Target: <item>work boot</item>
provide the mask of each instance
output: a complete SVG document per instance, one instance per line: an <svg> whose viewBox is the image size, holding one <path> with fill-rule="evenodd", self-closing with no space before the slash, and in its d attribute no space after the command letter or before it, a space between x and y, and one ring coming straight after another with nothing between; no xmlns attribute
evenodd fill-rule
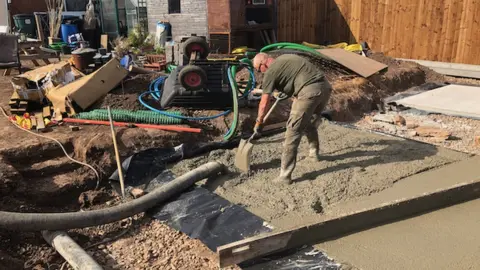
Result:
<svg viewBox="0 0 480 270"><path fill-rule="evenodd" d="M279 177L278 177L273 180L274 183L278 184L282 184L290 185L292 183L291 174L292 173L287 173L286 170L284 170L282 169Z"/></svg>
<svg viewBox="0 0 480 270"><path fill-rule="evenodd" d="M315 149L310 149L309 152L309 157L314 160L317 161L321 161L321 158L322 160L320 153L319 155L319 150Z"/></svg>
<svg viewBox="0 0 480 270"><path fill-rule="evenodd" d="M290 177L284 176L280 176L274 179L273 180L273 181L275 184L288 185L292 184L292 179Z"/></svg>

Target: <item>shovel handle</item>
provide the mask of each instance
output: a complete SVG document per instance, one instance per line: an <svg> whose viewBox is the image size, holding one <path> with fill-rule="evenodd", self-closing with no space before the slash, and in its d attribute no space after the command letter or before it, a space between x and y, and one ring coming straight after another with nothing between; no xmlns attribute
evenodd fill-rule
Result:
<svg viewBox="0 0 480 270"><path fill-rule="evenodd" d="M284 94L280 94L276 97L276 101L275 102L267 113L263 120L264 124L265 123L278 104L279 102L288 98L289 97Z"/></svg>

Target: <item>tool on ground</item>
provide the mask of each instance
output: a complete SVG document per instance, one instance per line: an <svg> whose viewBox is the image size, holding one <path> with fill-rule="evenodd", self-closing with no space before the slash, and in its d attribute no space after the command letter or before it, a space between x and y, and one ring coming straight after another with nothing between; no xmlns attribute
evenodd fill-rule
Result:
<svg viewBox="0 0 480 270"><path fill-rule="evenodd" d="M110 106L108 106L107 111L108 109L108 114L110 125L115 154L118 172L119 177L122 196L122 198L125 198L125 190L123 173L121 159L120 161L120 157L116 140L116 136L113 121L112 119Z"/></svg>
<svg viewBox="0 0 480 270"><path fill-rule="evenodd" d="M248 140L243 139L241 140L235 157L235 166L242 171L247 172L250 170L250 155L252 151L254 145L252 142L260 137L258 133L254 133ZM267 113L265 117L263 122L265 123L272 113L277 106L279 102L288 98L285 94L280 94L276 96L276 100L275 102Z"/></svg>

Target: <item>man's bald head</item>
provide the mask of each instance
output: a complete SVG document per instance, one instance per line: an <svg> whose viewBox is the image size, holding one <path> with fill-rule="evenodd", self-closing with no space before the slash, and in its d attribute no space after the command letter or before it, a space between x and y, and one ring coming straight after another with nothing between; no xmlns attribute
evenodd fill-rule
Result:
<svg viewBox="0 0 480 270"><path fill-rule="evenodd" d="M269 65L273 62L273 58L271 58L268 54L264 53L259 53L254 57L253 62L253 63L255 70L259 71L264 72L267 70Z"/></svg>

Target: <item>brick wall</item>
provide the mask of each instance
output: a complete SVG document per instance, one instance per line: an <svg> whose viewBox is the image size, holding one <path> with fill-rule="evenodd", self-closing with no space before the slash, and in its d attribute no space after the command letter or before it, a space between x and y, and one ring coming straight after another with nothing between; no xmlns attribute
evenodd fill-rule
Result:
<svg viewBox="0 0 480 270"><path fill-rule="evenodd" d="M207 7L206 0L181 0L181 14L168 14L168 0L147 0L147 7L149 27L149 33L155 33L156 29L156 22L164 20L169 21L172 26L172 34L174 37L178 36L189 35L192 33L199 35L207 35L208 31L207 14Z"/></svg>

